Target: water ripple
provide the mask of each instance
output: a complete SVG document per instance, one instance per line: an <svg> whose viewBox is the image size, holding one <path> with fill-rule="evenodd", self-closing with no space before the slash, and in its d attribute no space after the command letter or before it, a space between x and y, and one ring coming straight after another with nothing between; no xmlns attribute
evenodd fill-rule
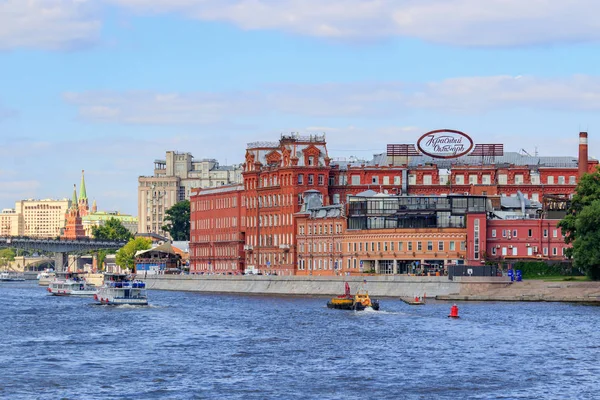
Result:
<svg viewBox="0 0 600 400"><path fill-rule="evenodd" d="M150 291L150 307L94 306L91 299L59 298L45 295L43 288L28 282L16 284L0 284L0 307L3 316L0 330L3 346L0 356L0 398L15 399L250 399L499 399L593 399L597 392L600 307L553 303L459 303L460 320L447 319L451 303L430 301L425 306L411 307L395 299L381 299L381 311L356 312L326 309L325 298L242 296Z"/></svg>

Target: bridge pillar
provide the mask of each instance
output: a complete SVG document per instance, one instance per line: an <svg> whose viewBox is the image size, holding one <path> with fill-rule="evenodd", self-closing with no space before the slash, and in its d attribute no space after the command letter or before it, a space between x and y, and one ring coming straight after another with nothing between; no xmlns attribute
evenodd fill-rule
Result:
<svg viewBox="0 0 600 400"><path fill-rule="evenodd" d="M60 272L65 272L68 265L68 253L64 252L59 252L55 253L55 271Z"/></svg>

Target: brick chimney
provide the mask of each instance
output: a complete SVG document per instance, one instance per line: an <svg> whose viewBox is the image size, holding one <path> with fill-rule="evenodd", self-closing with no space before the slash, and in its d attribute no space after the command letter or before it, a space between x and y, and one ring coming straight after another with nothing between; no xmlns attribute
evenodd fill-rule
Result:
<svg viewBox="0 0 600 400"><path fill-rule="evenodd" d="M580 179L584 174L588 172L588 132L579 132L579 147L578 170L578 175Z"/></svg>

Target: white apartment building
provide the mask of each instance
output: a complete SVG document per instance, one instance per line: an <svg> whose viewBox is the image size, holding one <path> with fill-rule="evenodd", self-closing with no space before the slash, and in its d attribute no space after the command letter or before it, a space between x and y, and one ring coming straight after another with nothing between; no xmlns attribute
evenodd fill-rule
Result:
<svg viewBox="0 0 600 400"><path fill-rule="evenodd" d="M139 176L138 181L138 233L154 233L164 236L169 235L160 228L164 225L165 211L180 201L189 200L191 188L208 188L242 182L242 165L220 166L216 159L202 159L196 162L191 153L186 153L171 151L166 151L166 160L154 160L154 172L152 176Z"/></svg>
<svg viewBox="0 0 600 400"><path fill-rule="evenodd" d="M54 238L60 235L65 226L65 215L71 204L71 201L67 199L58 200L48 199L37 200L31 199L17 201L15 204L15 209L4 209L0 215L0 236L23 236L47 238Z"/></svg>

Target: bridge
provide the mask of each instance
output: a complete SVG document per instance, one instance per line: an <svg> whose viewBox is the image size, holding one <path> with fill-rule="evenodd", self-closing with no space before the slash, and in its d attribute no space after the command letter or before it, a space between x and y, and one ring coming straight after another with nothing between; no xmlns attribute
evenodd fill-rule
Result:
<svg viewBox="0 0 600 400"><path fill-rule="evenodd" d="M67 258L67 254L71 252L91 252L99 250L118 250L128 242L124 241L116 241L97 239L74 239L76 240L64 239L34 238L27 237L0 237L0 248L12 248L50 252L55 253L56 257L55 259L56 271L63 271Z"/></svg>

